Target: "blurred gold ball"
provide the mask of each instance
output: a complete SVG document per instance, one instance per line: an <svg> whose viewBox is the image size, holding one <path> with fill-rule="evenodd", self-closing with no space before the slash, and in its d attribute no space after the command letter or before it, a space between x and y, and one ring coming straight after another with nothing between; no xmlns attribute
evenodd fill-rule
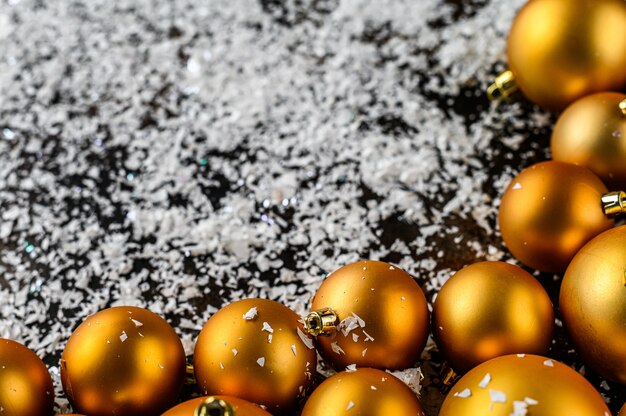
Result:
<svg viewBox="0 0 626 416"><path fill-rule="evenodd" d="M237 416L271 416L271 414L256 405L245 400L230 396L213 396L217 398L225 401L232 406ZM189 400L178 405L162 414L162 416L194 416L195 411L201 403L210 396L206 396Z"/></svg>
<svg viewBox="0 0 626 416"><path fill-rule="evenodd" d="M234 302L221 309L210 318L204 326L198 338L194 354L195 373L198 385L204 394L233 396L267 406L272 413L289 412L297 403L299 398L304 397L312 383L316 368L316 354L313 344L313 340L304 333L299 316L289 308L277 302L263 299L247 299Z"/></svg>
<svg viewBox="0 0 626 416"><path fill-rule="evenodd" d="M51 415L53 411L54 399L54 390L51 377L46 366L35 353L20 343L7 339L0 338L0 407L2 415L15 416Z"/></svg>
<svg viewBox="0 0 626 416"><path fill-rule="evenodd" d="M185 373L185 355L182 343L170 325L161 317L145 309L125 306L106 309L91 316L78 326L69 339L61 359L61 376L64 390L74 409L89 416L102 416L109 415L120 416L144 414L158 414L174 404L181 389Z"/></svg>
<svg viewBox="0 0 626 416"><path fill-rule="evenodd" d="M626 385L626 226L621 226L600 234L583 247L573 259L566 272L561 285L560 298L560 309L564 324L583 360L606 378Z"/></svg>
<svg viewBox="0 0 626 416"><path fill-rule="evenodd" d="M617 416L626 416L626 402L622 407Z"/></svg>
<svg viewBox="0 0 626 416"><path fill-rule="evenodd" d="M626 187L626 121L626 116L619 107L620 103L626 99L626 95L618 93L598 93L579 99L569 106L560 116L554 129L551 140L552 159L586 167L599 176L608 187L613 190L621 190Z"/></svg>
<svg viewBox="0 0 626 416"><path fill-rule="evenodd" d="M307 401L302 412L302 416L341 416L346 415L375 416L404 415L411 416L424 416L425 414L417 397L412 390L401 381L389 373L380 370L367 368L360 368L355 371L337 373L326 380L316 388Z"/></svg>
<svg viewBox="0 0 626 416"><path fill-rule="evenodd" d="M471 370L456 383L446 397L439 412L439 416L475 416L479 415L502 416L525 414L536 416L577 415L575 416L610 415L609 410L602 397L584 377L566 365L548 358L534 355L508 355L490 360Z"/></svg>
<svg viewBox="0 0 626 416"><path fill-rule="evenodd" d="M318 349L322 356L338 370L344 369L347 365L355 364L359 367L369 367L383 369L403 369L414 365L418 360L427 340L429 327L429 314L426 299L420 287L409 274L400 268L384 262L367 260L356 262L343 267L329 275L319 288L312 301L312 310L318 310L328 307L332 308L337 315L339 320L338 331L329 336L318 336L316 340Z"/></svg>
<svg viewBox="0 0 626 416"><path fill-rule="evenodd" d="M597 92L619 90L626 85L626 3L622 0L534 0L526 3L514 20L508 39L508 62L520 89L528 99L547 109L559 111L578 98Z"/></svg>
<svg viewBox="0 0 626 416"><path fill-rule="evenodd" d="M437 345L451 367L459 373L463 373L483 362L498 356L516 353L546 354L552 338L554 319L553 307L548 295L541 284L531 275L519 267L503 262L492 261L475 263L457 272L444 284L435 301L433 311L433 331Z"/></svg>
<svg viewBox="0 0 626 416"><path fill-rule="evenodd" d="M562 162L549 161L536 164L524 170L510 183L503 196L499 210L499 225L503 240L513 255L524 264L541 271L559 273L563 272L577 251L588 241L613 225L613 221L605 216L602 209L601 198L608 191L600 179L586 168Z"/></svg>

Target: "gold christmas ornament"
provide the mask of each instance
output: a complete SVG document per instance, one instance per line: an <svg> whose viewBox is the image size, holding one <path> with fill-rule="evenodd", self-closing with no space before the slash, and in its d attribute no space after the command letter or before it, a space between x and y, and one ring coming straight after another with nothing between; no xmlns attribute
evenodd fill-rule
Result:
<svg viewBox="0 0 626 416"><path fill-rule="evenodd" d="M552 304L542 285L531 275L519 267L503 262L492 261L475 263L457 272L444 284L435 301L433 311L433 331L437 345L451 367L459 373L464 373L479 364L495 357L515 353L545 354L552 339L554 316Z"/></svg>
<svg viewBox="0 0 626 416"><path fill-rule="evenodd" d="M619 412L617 416L626 416L626 402Z"/></svg>
<svg viewBox="0 0 626 416"><path fill-rule="evenodd" d="M576 252L590 239L611 227L614 222L603 213L602 199L607 189L600 179L586 168L562 162L550 161L536 164L524 170L510 183L503 196L499 210L499 225L504 242L515 257L526 265L544 272L560 273L564 271Z"/></svg>
<svg viewBox="0 0 626 416"><path fill-rule="evenodd" d="M488 361L471 370L458 381L447 395L439 412L439 416L470 416L485 415L494 416L527 415L538 416L573 415L581 416L594 415L604 416L610 415L609 410L601 396L585 378L569 367L557 361L541 356L520 354L503 356Z"/></svg>
<svg viewBox="0 0 626 416"><path fill-rule="evenodd" d="M64 390L75 410L91 416L119 415L158 414L174 404L181 389L185 373L185 355L182 343L170 325L161 317L145 309L127 306L106 309L87 318L71 335L61 357L61 376Z"/></svg>
<svg viewBox="0 0 626 416"><path fill-rule="evenodd" d="M560 308L564 324L583 360L606 378L626 385L626 226L621 226L602 233L587 244L578 252L567 269L561 285L560 298Z"/></svg>
<svg viewBox="0 0 626 416"><path fill-rule="evenodd" d="M7 339L0 338L0 407L2 415L18 416L49 415L53 414L54 396L54 390L51 378L46 366L35 353L20 343Z"/></svg>
<svg viewBox="0 0 626 416"><path fill-rule="evenodd" d="M551 148L553 160L571 163L586 167L598 175L609 188L614 190L626 188L626 120L626 108L620 109L620 103L626 104L626 95L618 93L598 93L578 100L568 107L559 118L554 129L551 140Z"/></svg>
<svg viewBox="0 0 626 416"><path fill-rule="evenodd" d="M231 396L205 396L186 401L165 412L162 416L195 416L195 413L203 403L210 401L211 410L215 413L206 413L212 416L214 414L226 416L232 416L227 413L232 409L234 416L272 416L268 412L256 405L247 401Z"/></svg>
<svg viewBox="0 0 626 416"><path fill-rule="evenodd" d="M205 394L216 394L234 396L267 406L272 413L280 413L287 412L297 404L299 398L304 397L312 384L316 368L316 354L312 339L304 332L298 315L284 305L273 301L261 299L247 299L234 302L221 309L210 318L204 326L198 338L194 354L195 374L199 388Z"/></svg>
<svg viewBox="0 0 626 416"><path fill-rule="evenodd" d="M488 91L491 98L507 97L518 88L528 99L547 109L559 111L578 98L597 92L619 90L626 85L626 3L622 0L534 0L526 3L514 20L508 39L507 51L510 70L501 75Z"/></svg>
<svg viewBox="0 0 626 416"><path fill-rule="evenodd" d="M302 416L338 416L343 415L378 416L400 415L415 416L424 416L425 414L416 395L401 381L389 373L380 370L367 368L361 368L354 371L345 371L333 375L316 388L307 401L302 412Z"/></svg>
<svg viewBox="0 0 626 416"><path fill-rule="evenodd" d="M369 367L383 369L402 369L414 365L418 360L427 340L429 325L429 314L425 297L419 286L408 273L396 266L381 261L360 261L343 267L329 275L319 288L312 301L312 313L307 317L306 324L310 333L317 335L316 344L321 355L338 370L343 369L352 364L361 367Z"/></svg>

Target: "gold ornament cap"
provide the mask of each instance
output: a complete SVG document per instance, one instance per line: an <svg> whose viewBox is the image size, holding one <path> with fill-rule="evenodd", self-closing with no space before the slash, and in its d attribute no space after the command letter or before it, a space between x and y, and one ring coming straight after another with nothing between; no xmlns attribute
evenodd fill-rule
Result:
<svg viewBox="0 0 626 416"><path fill-rule="evenodd" d="M313 311L305 318L304 326L306 331L313 336L320 336L318 335L326 336L331 335L337 331L337 325L339 320L337 315L331 307L327 307L325 308Z"/></svg>
<svg viewBox="0 0 626 416"><path fill-rule="evenodd" d="M514 94L518 91L518 88L515 77L512 71L506 70L497 76L492 84L488 87L487 91L487 95L490 101L495 101L503 99L507 100Z"/></svg>
<svg viewBox="0 0 626 416"><path fill-rule="evenodd" d="M193 416L235 416L235 412L233 408L229 403L222 399L214 397L209 397L200 404L196 409Z"/></svg>
<svg viewBox="0 0 626 416"><path fill-rule="evenodd" d="M611 192L604 195L601 197L603 211L606 216L611 218L626 212L626 192L622 191L618 191L614 192Z"/></svg>

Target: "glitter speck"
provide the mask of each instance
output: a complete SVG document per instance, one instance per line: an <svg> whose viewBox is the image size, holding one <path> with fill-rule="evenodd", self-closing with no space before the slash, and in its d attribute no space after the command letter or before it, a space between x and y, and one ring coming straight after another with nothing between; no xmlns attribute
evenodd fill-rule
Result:
<svg viewBox="0 0 626 416"><path fill-rule="evenodd" d="M515 183L512 189L517 190L521 189L522 187L522 185L518 182L516 183Z"/></svg>
<svg viewBox="0 0 626 416"><path fill-rule="evenodd" d="M124 332L126 331L122 331L121 336L120 334L120 338L121 342L125 342L128 337L128 335Z"/></svg>
<svg viewBox="0 0 626 416"><path fill-rule="evenodd" d="M621 130L617 130L612 133L612 137L617 138L618 138L618 139L622 137L622 133Z"/></svg>
<svg viewBox="0 0 626 416"><path fill-rule="evenodd" d="M347 406L346 409L347 410L349 410L353 408L355 404L353 403L355 402L350 401Z"/></svg>
<svg viewBox="0 0 626 416"><path fill-rule="evenodd" d="M465 398L471 397L472 394L470 389L469 388L465 388L465 389L459 392L454 393L454 397Z"/></svg>
<svg viewBox="0 0 626 416"><path fill-rule="evenodd" d="M544 365L550 367L554 367L554 364L552 360L550 359L548 359L543 362Z"/></svg>
<svg viewBox="0 0 626 416"><path fill-rule="evenodd" d="M257 364L262 367L264 367L265 361L265 357L259 357L261 358L257 359Z"/></svg>

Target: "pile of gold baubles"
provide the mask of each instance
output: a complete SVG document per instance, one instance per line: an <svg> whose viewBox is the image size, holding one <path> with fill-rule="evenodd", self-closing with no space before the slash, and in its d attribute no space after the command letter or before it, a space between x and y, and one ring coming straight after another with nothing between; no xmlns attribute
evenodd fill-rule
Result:
<svg viewBox="0 0 626 416"><path fill-rule="evenodd" d="M423 414L419 399L405 384L383 370L408 368L416 363L425 345L429 331L429 314L426 298L415 280L403 270L390 264L376 261L362 261L345 266L331 274L321 286L312 303L314 311L304 320L289 308L277 302L261 299L246 299L233 302L219 310L207 321L198 337L193 357L195 381L203 397L175 405L186 378L186 359L182 343L172 328L164 319L145 309L134 307L113 307L90 316L75 329L63 352L60 364L63 389L77 414L92 416L120 416L141 415L192 416L196 415L251 416L293 414L311 393L317 370L317 350L340 372L322 383L308 399L303 411L306 416L327 415L354 408L354 414L382 415L393 414ZM11 416L52 415L54 397L52 382L45 365L34 353L20 344L7 340L0 340L0 414Z"/></svg>
<svg viewBox="0 0 626 416"><path fill-rule="evenodd" d="M166 320L143 308L113 307L87 318L71 335L61 359L62 385L75 411L91 416L159 415L171 416L292 414L301 407L303 416L363 415L424 415L417 395L387 371L415 366L429 334L429 314L426 298L411 276L396 266L376 261L362 261L345 266L327 277L312 300L312 311L304 320L280 303L261 299L240 300L227 305L210 318L199 335L193 356L195 380L203 396L175 405L186 376L186 359L181 342ZM531 166L514 178L502 197L498 221L504 242L519 261L542 272L564 273L559 303L562 319L582 359L606 378L626 385L626 226L613 228L612 216L626 210L626 161L626 95L615 92L626 88L626 2L622 0L531 0L522 8L511 29L508 45L510 70L499 76L489 91L491 97L508 97L518 89L538 106L562 112L554 130L551 147L554 160ZM610 415L602 397L579 373L545 356L552 339L554 316L552 304L541 284L525 270L503 262L481 262L462 269L448 280L434 301L432 317L433 335L450 369L446 381L452 384L455 374L463 375L452 387L441 408L440 416L511 415ZM13 416L52 415L54 397L51 379L43 362L27 348L10 340L0 340L0 414ZM339 372L314 389L318 353Z"/></svg>

